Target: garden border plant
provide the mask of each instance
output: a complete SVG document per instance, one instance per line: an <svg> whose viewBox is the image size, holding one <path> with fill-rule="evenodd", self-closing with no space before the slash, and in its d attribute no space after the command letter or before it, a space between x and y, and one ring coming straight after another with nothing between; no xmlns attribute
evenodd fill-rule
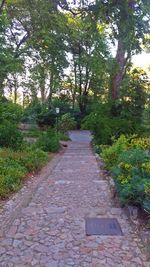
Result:
<svg viewBox="0 0 150 267"><path fill-rule="evenodd" d="M124 205L134 205L141 208L149 214L150 212L150 138L146 138L138 137L135 135L129 136L121 135L118 139L113 142L112 146L108 146L102 145L100 147L101 151L101 155L104 160L106 167L111 173L114 179L116 186L117 191L119 195L121 203Z"/></svg>
<svg viewBox="0 0 150 267"><path fill-rule="evenodd" d="M1 148L0 151L0 198L5 198L9 196L11 192L16 192L21 186L24 179L28 174L32 172L37 171L48 161L48 154L40 149L37 148L30 145L26 146L24 146L24 150L21 150L15 151L9 148Z"/></svg>

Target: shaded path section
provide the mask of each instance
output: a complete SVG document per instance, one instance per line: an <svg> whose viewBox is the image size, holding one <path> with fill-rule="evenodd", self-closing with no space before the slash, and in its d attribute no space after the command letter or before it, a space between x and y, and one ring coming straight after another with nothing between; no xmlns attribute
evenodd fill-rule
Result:
<svg viewBox="0 0 150 267"><path fill-rule="evenodd" d="M143 267L149 267L150 265L145 259L138 246L139 240L131 228L127 218L122 209L113 207L110 192L107 181L103 178L101 170L99 170L96 159L91 150L89 142L91 138L89 132L83 131L77 131L69 133L73 141L68 143L68 147L46 180L40 183L28 206L20 208L20 212L5 235L0 241L0 266L17 267L67 267L71 266L78 267ZM110 218L117 218L121 226L124 236L86 236L85 229L85 217Z"/></svg>

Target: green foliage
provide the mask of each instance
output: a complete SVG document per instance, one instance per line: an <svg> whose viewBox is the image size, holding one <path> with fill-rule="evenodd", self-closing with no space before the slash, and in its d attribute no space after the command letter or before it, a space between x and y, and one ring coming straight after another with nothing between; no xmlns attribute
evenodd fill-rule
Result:
<svg viewBox="0 0 150 267"><path fill-rule="evenodd" d="M144 208L146 208L146 203L145 203L147 195L146 192L146 188L150 183L150 173L148 173L148 162L150 162L150 155L149 155L144 151L140 149L136 148L132 149L127 150L129 151L122 152L119 156L117 163L119 165L112 168L112 173L115 179L120 196L122 203L131 203L136 205L138 204L142 206ZM149 205L149 209L150 211L150 207Z"/></svg>
<svg viewBox="0 0 150 267"><path fill-rule="evenodd" d="M37 146L41 148L44 151L50 152L54 152L58 151L60 146L59 142L59 138L56 132L51 128L50 127L47 131L42 133L37 142Z"/></svg>
<svg viewBox="0 0 150 267"><path fill-rule="evenodd" d="M67 113L63 115L62 116L58 123L58 127L59 131L63 133L67 133L67 131L75 129L76 125L75 119L72 117L70 113Z"/></svg>
<svg viewBox="0 0 150 267"><path fill-rule="evenodd" d="M32 101L24 110L23 115L22 122L26 123L30 123L35 124L37 117L37 115L41 113L42 112L42 108L46 109L44 105L43 105L38 101Z"/></svg>
<svg viewBox="0 0 150 267"><path fill-rule="evenodd" d="M64 133L60 132L58 132L58 136L59 140L64 141L69 141L70 139L68 135Z"/></svg>
<svg viewBox="0 0 150 267"><path fill-rule="evenodd" d="M72 54L72 63L74 63L70 65L72 71L68 78L68 83L70 83L70 87L74 90L74 94L73 98L75 98L73 104L75 104L75 99L78 104L81 113L84 115L87 110L88 105L89 101L89 95L94 94L95 98L101 97L102 94L105 94L104 89L108 84L108 64L110 55L106 39L106 28L103 24L98 22L98 17L95 19L92 17L90 12L87 12L84 17L80 16L75 17L71 14L67 14L68 21L69 35L69 47Z"/></svg>
<svg viewBox="0 0 150 267"><path fill-rule="evenodd" d="M22 121L24 122L31 123L37 123L40 127L47 126L54 126L54 125L56 121L56 114L53 110L48 108L48 104L46 103L42 104L41 102L37 101L36 101L32 103L27 107L25 108Z"/></svg>
<svg viewBox="0 0 150 267"><path fill-rule="evenodd" d="M121 93L121 100L122 98L121 107L121 115L125 118L136 121L138 124L142 122L145 105L148 95L146 92L146 85L145 80L148 79L148 78L145 71L139 68L135 68L133 69L128 71L126 74L122 84Z"/></svg>
<svg viewBox="0 0 150 267"><path fill-rule="evenodd" d="M7 74L16 72L20 70L21 68L21 60L16 57L15 58L15 54L7 39L5 36L7 28L9 24L8 20L8 16L7 12L3 10L0 15L0 96L2 96L4 92L3 91L2 85L4 80L7 76Z"/></svg>
<svg viewBox="0 0 150 267"><path fill-rule="evenodd" d="M63 95L60 91L59 98L57 97L53 98L51 103L51 107L52 106L54 110L58 107L60 110L60 114L64 114L70 112L71 112L71 107L70 109L71 102L69 98L65 95Z"/></svg>
<svg viewBox="0 0 150 267"><path fill-rule="evenodd" d="M101 152L101 154L103 158L108 169L111 169L116 163L118 159L119 154L123 151L125 151L128 147L129 139L123 135L121 135L118 140L115 141L112 146L104 145L99 146L101 147L102 154Z"/></svg>
<svg viewBox="0 0 150 267"><path fill-rule="evenodd" d="M21 185L23 180L27 174L27 173L32 171L36 171L43 166L43 165L48 159L48 154L34 147L31 146L29 147L24 148L24 151L15 151L8 149L0 149L0 198L3 198L8 196L11 192L15 192L19 189Z"/></svg>
<svg viewBox="0 0 150 267"><path fill-rule="evenodd" d="M50 127L54 126L54 125L56 121L56 115L52 110L48 110L45 112L46 111L42 111L39 115L38 113L36 121L39 126L43 126L47 125L48 126L52 126Z"/></svg>
<svg viewBox="0 0 150 267"><path fill-rule="evenodd" d="M8 121L14 123L15 125L19 123L20 122L22 117L23 111L21 106L13 103L9 101L2 101L2 98L0 101L0 123L2 123L6 121Z"/></svg>
<svg viewBox="0 0 150 267"><path fill-rule="evenodd" d="M48 157L47 153L33 145L33 147L31 144L29 147L28 145L24 152L24 156L22 160L22 163L28 171L36 171L40 169L48 159Z"/></svg>
<svg viewBox="0 0 150 267"><path fill-rule="evenodd" d="M17 128L15 125L8 121L5 121L5 123L3 122L4 123L0 125L0 146L3 147L9 147L15 149L20 149L22 144L23 144L23 137L21 133Z"/></svg>
<svg viewBox="0 0 150 267"><path fill-rule="evenodd" d="M31 137L36 138L40 136L41 132L41 130L36 127L32 127L31 129L25 132L23 132L23 136L26 137Z"/></svg>
<svg viewBox="0 0 150 267"><path fill-rule="evenodd" d="M88 115L87 115L83 121L82 126L83 129L87 129L93 132L96 143L101 144L110 144L112 143L111 138L112 140L112 137L118 138L121 134L133 134L137 129L138 128L136 123L132 120L124 118L120 116L113 116L111 113L110 107L108 104L100 105L99 103L99 105L96 110L95 110Z"/></svg>
<svg viewBox="0 0 150 267"><path fill-rule="evenodd" d="M140 205L141 207L149 212L150 210L150 150L149 152L150 144L150 138L137 138L137 136L132 136L128 137L122 136L117 140L115 140L112 146L101 146L102 153L101 154L105 162L107 167L111 172L114 178L119 195L122 203L127 204Z"/></svg>
<svg viewBox="0 0 150 267"><path fill-rule="evenodd" d="M91 131L94 135L94 138L98 144L99 143L106 144L110 142L111 136L111 132L110 121L108 117L104 116L102 118L101 113L92 112L88 115L87 115L83 121L82 125L82 129L87 129Z"/></svg>

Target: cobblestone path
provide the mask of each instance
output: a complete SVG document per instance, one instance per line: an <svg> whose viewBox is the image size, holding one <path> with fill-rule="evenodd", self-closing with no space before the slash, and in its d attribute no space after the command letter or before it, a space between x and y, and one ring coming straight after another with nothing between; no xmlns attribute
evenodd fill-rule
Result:
<svg viewBox="0 0 150 267"><path fill-rule="evenodd" d="M40 183L27 206L21 208L17 216L10 227L0 241L0 267L6 266L7 267L67 267L71 266L78 267L101 267L105 266L110 267L149 267L150 263L146 262L143 254L138 246L139 241L136 235L131 228L127 218L122 209L113 207L111 196L107 182L103 177L102 173L97 164L96 159L91 150L89 143L89 137L88 133L72 132L71 135L73 141L69 143L67 148L55 167L49 175L47 179ZM121 226L124 236L86 236L85 229L85 217L100 217L117 218Z"/></svg>

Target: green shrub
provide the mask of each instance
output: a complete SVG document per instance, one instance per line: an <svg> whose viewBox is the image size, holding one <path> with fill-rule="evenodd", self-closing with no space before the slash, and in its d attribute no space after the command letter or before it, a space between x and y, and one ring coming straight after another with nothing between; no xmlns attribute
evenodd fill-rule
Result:
<svg viewBox="0 0 150 267"><path fill-rule="evenodd" d="M37 124L41 127L47 125L47 126L51 126L51 127L55 125L56 120L56 116L55 112L54 112L50 110L48 110L44 111L46 110L42 111L39 115L38 113L36 119Z"/></svg>
<svg viewBox="0 0 150 267"><path fill-rule="evenodd" d="M27 145L29 146L24 147L24 151L20 151L4 150L0 151L0 157L6 158L9 163L10 161L10 165L15 164L23 167L29 172L37 170L41 168L46 161L47 161L48 157L47 153L36 147L31 145ZM6 156L5 154L6 152ZM3 168L4 170L4 167Z"/></svg>
<svg viewBox="0 0 150 267"><path fill-rule="evenodd" d="M110 118L101 114L92 112L88 116L87 115L83 121L82 125L82 129L87 129L93 132L96 143L101 144L110 144L112 143L111 140L113 136L116 138L117 138L122 134L132 134L135 132L136 126L133 122L126 119L123 119L118 117Z"/></svg>
<svg viewBox="0 0 150 267"><path fill-rule="evenodd" d="M47 153L43 151L39 148L32 146L30 146L26 148L26 155L22 160L22 165L26 167L28 171L33 171L37 170L36 171L40 169L48 159L48 155Z"/></svg>
<svg viewBox="0 0 150 267"><path fill-rule="evenodd" d="M57 134L53 129L49 128L47 131L42 133L37 142L37 146L41 148L43 151L50 152L54 152L58 151L60 146L59 142L59 138Z"/></svg>
<svg viewBox="0 0 150 267"><path fill-rule="evenodd" d="M129 139L123 135L122 135L116 140L115 140L112 146L105 145L101 145L101 154L103 158L108 169L111 169L117 162L119 156L121 152L127 149L129 145Z"/></svg>
<svg viewBox="0 0 150 267"><path fill-rule="evenodd" d="M68 135L64 133L60 132L58 132L58 136L59 140L64 141L69 141L70 139Z"/></svg>
<svg viewBox="0 0 150 267"><path fill-rule="evenodd" d="M4 158L4 159L0 157L0 197L5 197L11 192L12 192L16 191L19 187L21 183L21 179L25 176L26 172L26 169L13 160L12 161L8 158Z"/></svg>
<svg viewBox="0 0 150 267"><path fill-rule="evenodd" d="M40 127L47 126L54 126L54 125L56 121L56 113L51 109L49 107L48 103L44 103L44 104L39 101L34 101L28 105L24 111L23 116L22 122L31 123L37 123Z"/></svg>
<svg viewBox="0 0 150 267"><path fill-rule="evenodd" d="M29 146L23 149L26 149L23 151L15 151L8 149L0 149L0 197L2 198L6 197L12 192L13 192L17 191L20 187L24 178L29 172L39 170L44 164L48 159L48 156L46 152L44 152L37 148L33 146Z"/></svg>
<svg viewBox="0 0 150 267"><path fill-rule="evenodd" d="M102 153L101 154L105 162L107 167L111 172L114 178L115 184L121 200L122 204L127 204L140 205L144 209L150 212L150 154L149 150L150 146L150 138L138 138L136 135L128 137L122 136L114 142L112 146L101 146Z"/></svg>
<svg viewBox="0 0 150 267"><path fill-rule="evenodd" d="M3 147L9 147L15 149L20 149L21 146L23 142L23 137L21 133L17 128L16 126L11 123L7 121L8 122L4 121L6 122L0 125L0 146Z"/></svg>
<svg viewBox="0 0 150 267"><path fill-rule="evenodd" d="M58 97L53 97L52 102L51 104L54 110L57 108L61 109L60 110L60 113L63 114L67 113L71 111L70 105L71 105L70 99L68 99L68 96L60 94L58 99Z"/></svg>
<svg viewBox="0 0 150 267"><path fill-rule="evenodd" d="M145 152L144 150L137 148L133 148L121 153L117 161L117 165L116 166L112 168L112 172L113 176L115 179L122 203L131 203L135 205L139 204L140 205L144 207L144 203L146 196L145 186L147 186L150 182L150 174L146 167L148 163L150 167L149 161L150 163L150 155Z"/></svg>
<svg viewBox="0 0 150 267"><path fill-rule="evenodd" d="M58 123L58 130L63 133L65 133L70 130L72 130L76 127L76 123L74 118L72 117L70 113L67 113L63 115L62 116Z"/></svg>
<svg viewBox="0 0 150 267"><path fill-rule="evenodd" d="M4 103L0 101L0 123L5 123L3 122L8 121L15 124L18 124L21 120L23 112L22 107L17 104L15 104L9 101L4 102Z"/></svg>
<svg viewBox="0 0 150 267"><path fill-rule="evenodd" d="M130 119L132 118L127 118L119 116L113 116L112 113L111 107L107 104L98 106L96 110L92 112L83 119L82 124L82 129L86 129L92 131L94 135L95 142L98 144L112 144L112 137L118 138L122 134L128 135L130 134L134 134L135 132L139 132L141 129L134 120Z"/></svg>
<svg viewBox="0 0 150 267"><path fill-rule="evenodd" d="M23 136L26 137L31 137L36 138L40 136L41 132L41 130L35 127L32 127L30 130L23 132Z"/></svg>

